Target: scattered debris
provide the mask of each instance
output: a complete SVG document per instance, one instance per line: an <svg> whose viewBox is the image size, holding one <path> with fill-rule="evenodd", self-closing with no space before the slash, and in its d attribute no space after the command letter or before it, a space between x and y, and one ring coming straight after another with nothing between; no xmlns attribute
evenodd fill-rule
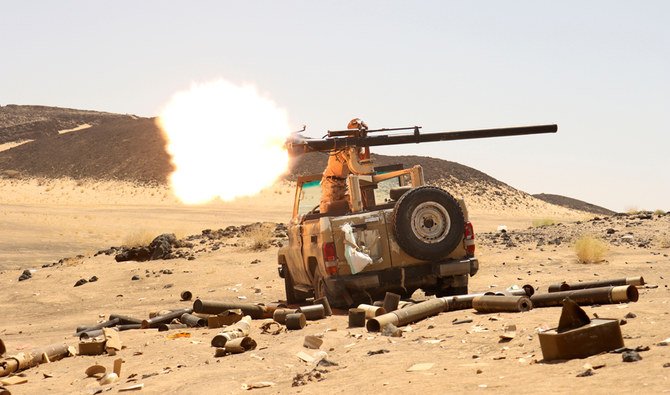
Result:
<svg viewBox="0 0 670 395"><path fill-rule="evenodd" d="M368 351L367 354L369 356L382 354L389 353L390 351L386 349L380 349L378 350L372 351Z"/></svg>
<svg viewBox="0 0 670 395"><path fill-rule="evenodd" d="M27 269L25 270L24 270L18 279L18 281L24 281L29 279L32 278L32 274L31 270Z"/></svg>
<svg viewBox="0 0 670 395"><path fill-rule="evenodd" d="M461 320L454 320L452 321L452 325L456 325L468 323L472 323L473 321L473 319L463 319Z"/></svg>
<svg viewBox="0 0 670 395"><path fill-rule="evenodd" d="M323 340L315 336L314 336L309 335L304 337L303 347L310 349L319 349L323 343Z"/></svg>
<svg viewBox="0 0 670 395"><path fill-rule="evenodd" d="M328 372L328 370L324 369L315 368L305 373L300 373L293 377L292 387L296 387L305 385L313 381L317 381L315 382L321 381L325 379L324 374Z"/></svg>
<svg viewBox="0 0 670 395"><path fill-rule="evenodd" d="M81 278L83 279L79 279L74 285L74 287L77 287L85 284L89 281L88 280Z"/></svg>
<svg viewBox="0 0 670 395"><path fill-rule="evenodd" d="M594 371L591 369L586 369L586 370L576 375L576 377L587 377L592 376L594 375Z"/></svg>
<svg viewBox="0 0 670 395"><path fill-rule="evenodd" d="M260 381L262 382L258 382L249 384L242 384L242 389L245 390L250 390L254 389L271 387L275 385L275 383L274 382L266 381Z"/></svg>
<svg viewBox="0 0 670 395"><path fill-rule="evenodd" d="M138 383L140 384L136 384L125 387L122 387L117 390L120 392L131 391L140 390L144 388L144 383Z"/></svg>
<svg viewBox="0 0 670 395"><path fill-rule="evenodd" d="M636 351L624 351L622 354L622 358L623 362L634 362L642 360L642 356Z"/></svg>
<svg viewBox="0 0 670 395"><path fill-rule="evenodd" d="M409 372L425 371L431 369L436 364L434 363L418 363L409 367L406 371Z"/></svg>

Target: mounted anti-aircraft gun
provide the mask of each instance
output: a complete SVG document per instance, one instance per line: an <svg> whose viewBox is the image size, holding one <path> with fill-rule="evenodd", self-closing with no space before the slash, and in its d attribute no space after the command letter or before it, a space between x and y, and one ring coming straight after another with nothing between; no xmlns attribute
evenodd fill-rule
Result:
<svg viewBox="0 0 670 395"><path fill-rule="evenodd" d="M464 200L456 198L441 188L426 185L420 165L404 170L403 165L375 168L370 157L369 147L376 146L551 133L557 132L557 125L545 125L464 131L421 133L418 126L404 128L370 129L360 119L353 119L346 130L329 131L322 139L306 138L297 133L286 141L286 148L292 156L315 152L329 153L328 165L323 173L298 178L292 219L288 227L289 245L280 249L278 259L280 276L285 279L287 302L298 303L312 295L316 298L327 297L332 305L341 306L370 302L383 298L386 292L393 292L407 298L419 287L428 295L448 296L468 293L468 278L478 271L478 262L475 256L474 231Z"/></svg>

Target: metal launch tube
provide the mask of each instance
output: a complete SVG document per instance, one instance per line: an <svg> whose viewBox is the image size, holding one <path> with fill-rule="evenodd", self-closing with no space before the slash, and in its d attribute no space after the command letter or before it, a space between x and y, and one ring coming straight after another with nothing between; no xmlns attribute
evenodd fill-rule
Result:
<svg viewBox="0 0 670 395"><path fill-rule="evenodd" d="M224 347L228 341L239 338L243 337L248 336L250 328L252 316L246 315L241 320L236 323L225 328L212 339L211 345L215 347Z"/></svg>
<svg viewBox="0 0 670 395"><path fill-rule="evenodd" d="M183 313L179 319L183 324L185 324L190 327L203 327L207 325L207 319L196 316L188 313Z"/></svg>
<svg viewBox="0 0 670 395"><path fill-rule="evenodd" d="M325 310L322 304L317 305L301 306L297 311L304 314L307 320L317 320L325 318Z"/></svg>
<svg viewBox="0 0 670 395"><path fill-rule="evenodd" d="M169 313L164 315L160 315L150 319L142 321L141 326L142 329L153 328L159 327L157 325L170 323L173 319L181 317L184 313L192 313L193 309L189 308L187 309L181 309L172 311Z"/></svg>
<svg viewBox="0 0 670 395"><path fill-rule="evenodd" d="M472 300L473 307L477 312L484 313L511 312L522 312L532 310L532 301L526 296L493 296L485 295L476 297Z"/></svg>
<svg viewBox="0 0 670 395"><path fill-rule="evenodd" d="M587 282L571 283L563 282L550 285L548 291L550 293L563 291L594 288L614 286L622 286L627 285L640 286L646 284L642 276L635 277L631 277Z"/></svg>
<svg viewBox="0 0 670 395"><path fill-rule="evenodd" d="M398 309L398 305L400 301L401 297L400 295L390 292L386 292L385 297L383 303L383 309L387 312L392 312Z"/></svg>
<svg viewBox="0 0 670 395"><path fill-rule="evenodd" d="M115 326L121 322L118 318L114 318L96 325L90 326L81 326L76 328L77 330L75 334L75 336L79 336L84 332L88 332L101 329L105 327L111 327Z"/></svg>
<svg viewBox="0 0 670 395"><path fill-rule="evenodd" d="M444 311L448 310L448 298L435 298L389 313L372 318L367 321L366 327L369 332L378 332L389 323L398 326L403 326L413 322L419 321L426 318L440 313Z"/></svg>
<svg viewBox="0 0 670 395"><path fill-rule="evenodd" d="M542 307L547 307L562 306L563 299L569 298L579 305L612 304L630 302L637 302L639 298L639 294L637 288L632 285L625 285L623 286L618 286L594 288L573 290L543 294L535 294L530 298L535 308Z"/></svg>
<svg viewBox="0 0 670 395"><path fill-rule="evenodd" d="M58 360L68 356L69 352L67 344L58 343L44 347L35 349L6 357L3 361L0 361L0 377L6 376L17 371L22 370L39 365L40 363Z"/></svg>
<svg viewBox="0 0 670 395"><path fill-rule="evenodd" d="M366 304L360 304L359 306L358 304L358 309L364 310L366 318L368 319L372 318L386 314L386 312L383 307Z"/></svg>
<svg viewBox="0 0 670 395"><path fill-rule="evenodd" d="M299 311L296 309L290 309L284 308L282 309L276 309L273 314L273 320L281 324L286 324L286 318L288 314L293 314Z"/></svg>
<svg viewBox="0 0 670 395"><path fill-rule="evenodd" d="M204 301L200 299L196 299L193 304L193 312L200 313L211 314L216 315L228 310L233 310L237 309L241 310L244 315L249 315L253 319L259 319L266 318L267 310L265 306L251 303L222 302L210 301Z"/></svg>
<svg viewBox="0 0 670 395"><path fill-rule="evenodd" d="M142 323L142 319L135 318L123 315L116 314L112 314L109 316L109 320L117 319L118 317L119 321L119 325L136 324L140 324Z"/></svg>

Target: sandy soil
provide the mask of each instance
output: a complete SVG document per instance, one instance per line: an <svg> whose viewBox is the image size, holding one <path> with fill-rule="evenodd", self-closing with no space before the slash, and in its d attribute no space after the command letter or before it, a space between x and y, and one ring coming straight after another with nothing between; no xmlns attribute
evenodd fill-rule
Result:
<svg viewBox="0 0 670 395"><path fill-rule="evenodd" d="M620 354L606 354L559 363L543 363L536 330L556 326L561 310L556 308L538 309L519 314L478 314L473 311L447 312L407 327L402 338L389 338L360 329L347 329L347 318L343 314L310 323L304 330L276 335L259 334L260 321L253 321L251 336L258 342L258 349L244 354L215 358L210 342L216 329L187 329L190 337L171 340L162 332L140 330L121 332L124 349L115 356L77 356L26 370L28 383L9 387L13 394L58 393L89 393L100 386L94 379L85 377L84 370L95 362L111 368L114 358L124 358L121 380L103 388L113 391L134 383L144 383L143 393L242 393L243 385L264 381L274 382L273 387L251 390L256 393L357 393L386 392L460 393L571 392L609 393L624 392L662 393L668 391L670 370L662 366L670 361L670 348L656 345L670 336L669 295L665 277L670 260L668 247L649 249L611 246L607 262L595 265L578 264L570 244L541 249L522 247L514 249L486 245L478 248L481 270L471 281L472 292L530 283L544 293L548 284L562 280L587 280L639 275L659 288L641 289L639 303L584 308L589 315L621 319L629 312L636 314L622 328L627 347L650 346L638 363L623 363ZM151 311L192 306L190 302L179 302L179 292L187 289L204 299L236 301L243 295L247 301L268 302L284 299L283 282L276 274L276 246L259 252L246 247L247 239L233 240L238 244L198 255L195 261L178 260L116 263L111 255L92 256L95 251L138 237L138 232L157 234L169 231L184 235L258 221L287 222L293 196L289 185L280 185L256 197L233 203L215 203L202 207L182 207L165 188L137 188L129 184L38 180L2 180L0 184L0 283L7 296L0 304L3 317L0 335L10 354L56 342L78 343L72 335L76 326L95 323L114 313L146 318ZM470 215L478 230L494 230L501 224L520 229L529 226L535 218L550 217L562 221L554 212L508 210L503 207L470 207ZM314 366L295 357L298 352L316 353L301 346L305 335L323 335L322 349L337 366L321 368L322 381L313 381L304 386L292 387L294 376L312 371ZM517 337L507 344L498 341L506 324L517 325ZM606 365L589 377L576 377L587 365ZM411 365L428 362L435 365L427 371L406 372ZM84 256L44 269L42 264L80 254ZM30 280L17 282L23 269L37 269ZM100 280L73 288L75 281L96 275ZM644 225L666 232L667 222L654 221ZM473 318L472 324L453 325L452 320ZM387 353L369 356L367 352L388 349ZM131 281L132 275L140 275L140 281ZM584 214L570 213L575 220Z"/></svg>

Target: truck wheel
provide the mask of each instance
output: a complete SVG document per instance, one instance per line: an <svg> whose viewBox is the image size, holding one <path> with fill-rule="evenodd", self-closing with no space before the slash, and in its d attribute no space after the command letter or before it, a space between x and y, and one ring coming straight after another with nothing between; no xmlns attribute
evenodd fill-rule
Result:
<svg viewBox="0 0 670 395"><path fill-rule="evenodd" d="M334 307L346 307L347 304L343 296L338 294L335 290L331 290L328 286L322 274L321 274L317 268L313 281L314 297L316 299L326 297L330 305Z"/></svg>
<svg viewBox="0 0 670 395"><path fill-rule="evenodd" d="M418 259L425 260L438 260L450 254L462 240L464 232L464 216L456 199L447 192L437 187L423 186L414 189L404 194L398 201L394 208L393 217L394 235L401 248L408 254Z"/></svg>
<svg viewBox="0 0 670 395"><path fill-rule="evenodd" d="M284 280L285 284L285 288L286 300L288 304L298 304L305 301L307 299L303 296L301 297L297 296L302 294L295 291L293 281L287 265L283 265Z"/></svg>

